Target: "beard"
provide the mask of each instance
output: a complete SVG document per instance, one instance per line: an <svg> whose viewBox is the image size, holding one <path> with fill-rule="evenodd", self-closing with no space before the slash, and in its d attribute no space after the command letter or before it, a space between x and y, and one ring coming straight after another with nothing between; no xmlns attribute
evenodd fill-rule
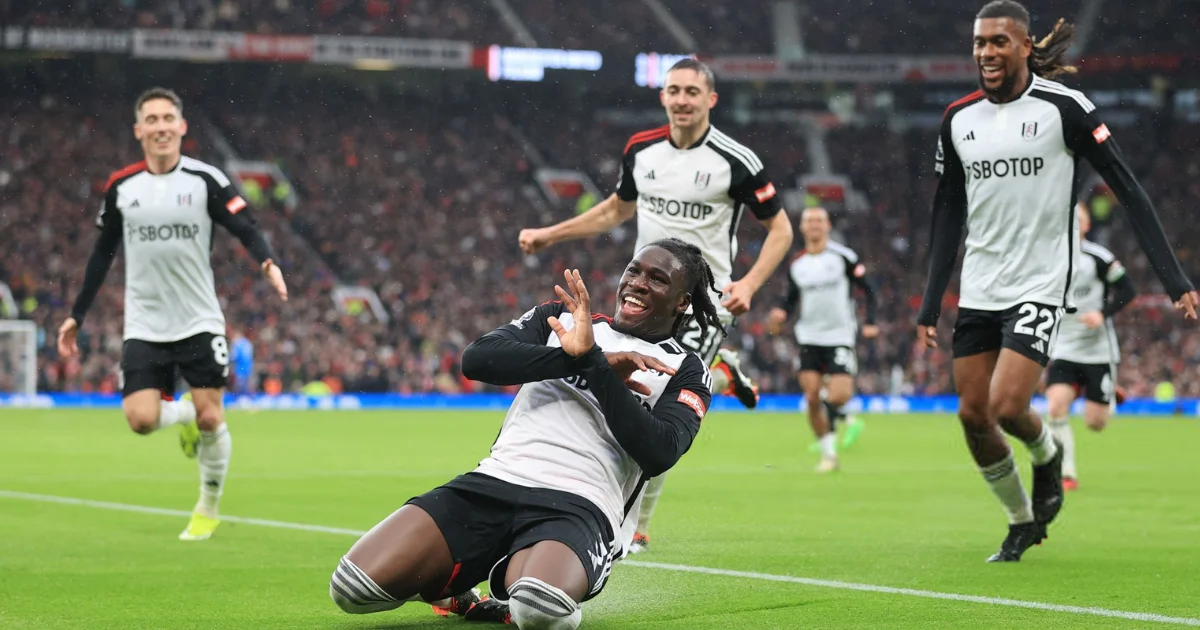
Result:
<svg viewBox="0 0 1200 630"><path fill-rule="evenodd" d="M993 99L1003 98L1012 94L1017 78L1016 73L1011 73L1006 70L1004 77L998 86L994 88L988 88L982 73L982 69L979 69L978 82L981 89L985 95Z"/></svg>

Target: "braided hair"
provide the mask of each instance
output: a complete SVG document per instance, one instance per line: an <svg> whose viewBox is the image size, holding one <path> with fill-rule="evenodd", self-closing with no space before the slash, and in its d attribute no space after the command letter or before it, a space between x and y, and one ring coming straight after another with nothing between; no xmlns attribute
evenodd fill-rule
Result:
<svg viewBox="0 0 1200 630"><path fill-rule="evenodd" d="M1078 69L1066 63L1066 55L1071 45L1075 27L1060 18L1049 34L1034 44L1032 53L1028 58L1028 67L1031 72L1044 78L1051 79L1065 73L1074 73ZM1009 18L1021 23L1028 30L1031 22L1029 14L1025 7L1014 0L994 0L983 7L976 16L977 19L998 18Z"/></svg>
<svg viewBox="0 0 1200 630"><path fill-rule="evenodd" d="M646 245L662 248L670 253L683 264L688 291L692 300L692 316L698 322L702 335L706 335L709 328L714 327L725 333L711 295L719 292L713 274L700 249L696 246L676 238L665 238ZM672 335L676 334L689 317L688 313L681 313L677 318L671 330Z"/></svg>

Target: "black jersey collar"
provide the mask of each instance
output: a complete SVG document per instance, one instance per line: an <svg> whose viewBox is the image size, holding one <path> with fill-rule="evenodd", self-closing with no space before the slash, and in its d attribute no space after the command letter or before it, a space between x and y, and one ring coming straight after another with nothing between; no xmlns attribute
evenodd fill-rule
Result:
<svg viewBox="0 0 1200 630"><path fill-rule="evenodd" d="M1034 89L1036 75L1031 70L1029 73L1029 78L1027 84L1019 95L1010 101L1002 102L992 101L987 99L995 105L1004 105L1017 102L1029 94Z"/></svg>
<svg viewBox="0 0 1200 630"><path fill-rule="evenodd" d="M686 150L691 150L703 145L707 138L713 130L713 125L710 123L704 134L694 143L683 149ZM676 146L670 134L668 132L668 141L672 147L679 149L680 147Z"/></svg>
<svg viewBox="0 0 1200 630"><path fill-rule="evenodd" d="M146 172L154 176L168 175L177 171L181 169L183 158L182 153L179 158L173 166L166 171L161 173L155 173L149 170L148 166ZM146 160L147 166L148 164L150 160Z"/></svg>

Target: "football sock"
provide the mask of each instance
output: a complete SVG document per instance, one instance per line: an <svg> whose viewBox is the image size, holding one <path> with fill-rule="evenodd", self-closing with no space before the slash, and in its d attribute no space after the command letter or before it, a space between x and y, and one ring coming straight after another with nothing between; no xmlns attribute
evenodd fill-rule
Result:
<svg viewBox="0 0 1200 630"><path fill-rule="evenodd" d="M1067 416L1059 418L1050 418L1048 424L1053 435L1060 443L1064 453L1063 464L1063 476L1072 478L1076 477L1075 443L1073 431Z"/></svg>
<svg viewBox="0 0 1200 630"><path fill-rule="evenodd" d="M196 418L196 410L193 402L189 400L179 400L175 401L161 401L157 430L163 429L173 425L194 422Z"/></svg>
<svg viewBox="0 0 1200 630"><path fill-rule="evenodd" d="M375 581L347 558L343 557L337 568L331 577L329 594L331 598L343 611L353 614L365 614L397 609L405 603L394 598L377 585Z"/></svg>
<svg viewBox="0 0 1200 630"><path fill-rule="evenodd" d="M648 535L648 527L662 492L662 489L665 482L666 473L652 478L647 483L645 493L641 502L636 532L644 535Z"/></svg>
<svg viewBox="0 0 1200 630"><path fill-rule="evenodd" d="M207 516L215 518L217 514L231 455L231 439L227 425L223 423L213 432L201 431L201 439L198 451L198 459L201 480L200 491L200 498L195 510Z"/></svg>
<svg viewBox="0 0 1200 630"><path fill-rule="evenodd" d="M1057 455L1057 446L1046 423L1042 422L1042 433L1034 440L1027 443L1029 449L1031 454L1031 458L1034 465L1042 465L1047 463Z"/></svg>
<svg viewBox="0 0 1200 630"><path fill-rule="evenodd" d="M1003 505L1010 524L1028 523L1034 520L1031 502L1023 487L1011 453L1003 459L989 466L981 467L980 471L995 495Z"/></svg>
<svg viewBox="0 0 1200 630"><path fill-rule="evenodd" d="M820 437L819 442L822 456L828 458L836 458L836 433L832 431Z"/></svg>

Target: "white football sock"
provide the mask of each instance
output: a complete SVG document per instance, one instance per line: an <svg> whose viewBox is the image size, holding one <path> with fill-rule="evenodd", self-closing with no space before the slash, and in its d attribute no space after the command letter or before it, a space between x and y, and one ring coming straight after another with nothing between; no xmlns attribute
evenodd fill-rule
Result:
<svg viewBox="0 0 1200 630"><path fill-rule="evenodd" d="M712 394L722 394L727 391L731 383L729 377L724 369L711 369L712 383L713 383L711 391Z"/></svg>
<svg viewBox="0 0 1200 630"><path fill-rule="evenodd" d="M648 535L648 526L660 497L665 483L666 473L652 478L647 483L645 493L641 502L637 525L636 533L640 533L644 535Z"/></svg>
<svg viewBox="0 0 1200 630"><path fill-rule="evenodd" d="M392 610L400 607L407 601L416 601L419 595L401 602L386 592L369 576L347 558L343 557L337 568L331 577L329 594L331 598L343 611L353 614L366 614Z"/></svg>
<svg viewBox="0 0 1200 630"><path fill-rule="evenodd" d="M1007 514L1010 524L1028 523L1034 520L1031 502L1023 487L1011 453L995 464L979 468L990 487L1002 504Z"/></svg>
<svg viewBox="0 0 1200 630"><path fill-rule="evenodd" d="M508 588L510 597L509 604L513 624L521 630L575 630L581 623L581 610L576 602L562 590L537 578L525 576L518 579Z"/></svg>
<svg viewBox="0 0 1200 630"><path fill-rule="evenodd" d="M1048 424L1053 435L1061 444L1064 453L1063 464L1063 473L1065 477L1075 478L1077 474L1075 455L1075 443L1073 431L1067 416L1060 418L1050 418Z"/></svg>
<svg viewBox="0 0 1200 630"><path fill-rule="evenodd" d="M1057 446L1048 427L1046 422L1042 422L1042 433L1033 441L1026 444L1030 451L1032 461L1034 465L1042 465L1048 462L1057 455Z"/></svg>
<svg viewBox="0 0 1200 630"><path fill-rule="evenodd" d="M831 431L819 439L822 456L828 458L836 458L836 454L837 436L836 432Z"/></svg>
<svg viewBox="0 0 1200 630"><path fill-rule="evenodd" d="M215 432L201 431L201 439L198 451L198 459L201 480L199 501L196 506L196 511L214 518L218 515L219 503L229 465L231 453L231 439L227 425L223 423Z"/></svg>
<svg viewBox="0 0 1200 630"><path fill-rule="evenodd" d="M196 410L192 401L188 400L179 400L175 401L161 401L157 430L163 429L176 424L183 424L196 421Z"/></svg>

